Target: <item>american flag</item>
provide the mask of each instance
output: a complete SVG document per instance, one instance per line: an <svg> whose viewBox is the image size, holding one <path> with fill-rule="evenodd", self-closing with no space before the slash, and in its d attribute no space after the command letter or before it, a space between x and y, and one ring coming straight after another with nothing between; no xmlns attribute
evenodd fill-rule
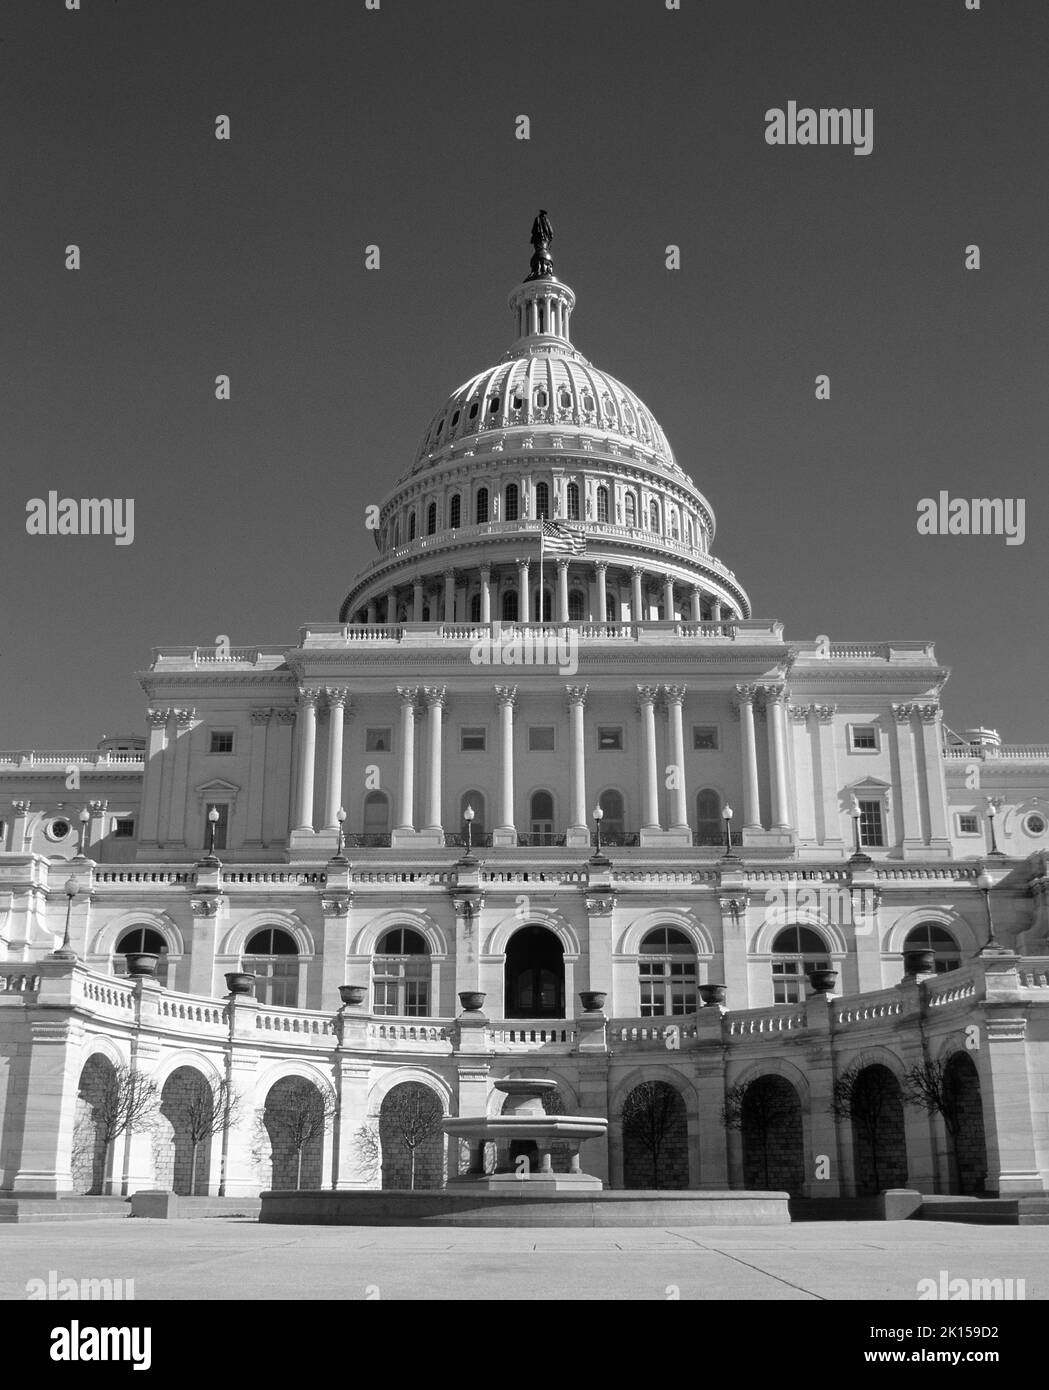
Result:
<svg viewBox="0 0 1049 1390"><path fill-rule="evenodd" d="M541 544L543 549L551 553L579 555L585 552L586 546L585 536L582 532L559 523L543 520L541 530Z"/></svg>

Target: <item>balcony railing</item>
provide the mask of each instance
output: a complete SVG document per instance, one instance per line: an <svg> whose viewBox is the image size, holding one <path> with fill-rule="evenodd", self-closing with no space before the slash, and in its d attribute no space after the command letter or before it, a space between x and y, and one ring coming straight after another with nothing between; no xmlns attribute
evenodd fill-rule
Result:
<svg viewBox="0 0 1049 1390"><path fill-rule="evenodd" d="M81 767L118 768L125 770L141 770L144 764L144 754L140 752L121 752L90 750L59 750L55 751L17 750L2 750L0 754L0 766L24 769L37 767L51 769L57 766L74 765Z"/></svg>
<svg viewBox="0 0 1049 1390"><path fill-rule="evenodd" d="M944 748L944 759L968 761L991 760L1042 761L1049 760L1049 745L1012 745L1005 744L997 746L971 745L951 745Z"/></svg>
<svg viewBox="0 0 1049 1390"><path fill-rule="evenodd" d="M550 832L518 832L518 846L533 848L565 846L566 841L566 835Z"/></svg>
<svg viewBox="0 0 1049 1390"><path fill-rule="evenodd" d="M719 833L713 833L694 831L692 837L692 843L694 847L714 848L725 848L725 834L723 830ZM730 834L730 842L732 847L742 846L743 842L742 831L732 830Z"/></svg>
<svg viewBox="0 0 1049 1390"><path fill-rule="evenodd" d="M389 848L391 844L391 832L381 833L349 833L345 835L345 842L347 847L356 848Z"/></svg>

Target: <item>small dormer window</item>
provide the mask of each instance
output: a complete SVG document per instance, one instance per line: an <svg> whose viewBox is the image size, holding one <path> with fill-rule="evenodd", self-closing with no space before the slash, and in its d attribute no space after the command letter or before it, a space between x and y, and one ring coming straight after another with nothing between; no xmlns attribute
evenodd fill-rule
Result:
<svg viewBox="0 0 1049 1390"><path fill-rule="evenodd" d="M572 404L572 398L570 393L567 388L562 388L559 394L558 400L559 406L563 409L570 409Z"/></svg>
<svg viewBox="0 0 1049 1390"><path fill-rule="evenodd" d="M471 420L475 419L478 413L478 403L474 402L470 407L469 416Z"/></svg>
<svg viewBox="0 0 1049 1390"><path fill-rule="evenodd" d="M500 403L500 396L494 396L489 399L488 406L489 413L493 414L498 411Z"/></svg>
<svg viewBox="0 0 1049 1390"><path fill-rule="evenodd" d="M461 412L457 409L453 414L451 421L451 428L455 428L459 421Z"/></svg>
<svg viewBox="0 0 1049 1390"><path fill-rule="evenodd" d="M611 418L614 413L614 405L611 397L607 394L602 397L602 402L605 415Z"/></svg>
<svg viewBox="0 0 1049 1390"><path fill-rule="evenodd" d="M522 409L524 403L523 398L519 392L515 391L512 398L512 405L513 409L518 410Z"/></svg>
<svg viewBox="0 0 1049 1390"><path fill-rule="evenodd" d="M541 388L535 392L534 400L534 404L537 409L545 409L548 404L548 396L546 390Z"/></svg>
<svg viewBox="0 0 1049 1390"><path fill-rule="evenodd" d="M589 412L593 412L594 408L594 397L588 393L582 397L582 406L585 411Z"/></svg>
<svg viewBox="0 0 1049 1390"><path fill-rule="evenodd" d="M444 427L444 420L442 419L438 424L435 434L435 439L440 437Z"/></svg>

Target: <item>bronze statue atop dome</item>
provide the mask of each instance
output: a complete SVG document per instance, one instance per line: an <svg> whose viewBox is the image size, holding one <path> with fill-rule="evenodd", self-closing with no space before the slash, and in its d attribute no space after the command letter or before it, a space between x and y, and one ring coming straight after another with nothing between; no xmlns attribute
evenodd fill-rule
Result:
<svg viewBox="0 0 1049 1390"><path fill-rule="evenodd" d="M533 223L530 240L534 249L530 262L530 274L526 277L526 281L542 278L553 278L552 258L549 252L549 245L553 238L553 230L545 209L541 209Z"/></svg>

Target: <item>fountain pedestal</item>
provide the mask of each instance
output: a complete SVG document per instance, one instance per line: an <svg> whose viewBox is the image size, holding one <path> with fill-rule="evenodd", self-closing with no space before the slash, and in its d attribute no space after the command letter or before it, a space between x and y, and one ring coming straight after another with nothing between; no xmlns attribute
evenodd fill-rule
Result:
<svg viewBox="0 0 1049 1390"><path fill-rule="evenodd" d="M470 1157L468 1173L449 1179L447 1190L487 1191L526 1197L562 1192L600 1191L604 1187L600 1179L581 1171L579 1149L585 1139L604 1137L609 1123L603 1118L545 1114L542 1095L556 1090L556 1082L546 1078L516 1078L494 1082L494 1088L507 1096L502 1115L446 1119L441 1125L449 1136L467 1141ZM553 1172L553 1145L567 1147L570 1167L567 1173ZM494 1143L497 1147L497 1171L488 1175L484 1170L485 1146ZM512 1156L514 1141L532 1151Z"/></svg>

